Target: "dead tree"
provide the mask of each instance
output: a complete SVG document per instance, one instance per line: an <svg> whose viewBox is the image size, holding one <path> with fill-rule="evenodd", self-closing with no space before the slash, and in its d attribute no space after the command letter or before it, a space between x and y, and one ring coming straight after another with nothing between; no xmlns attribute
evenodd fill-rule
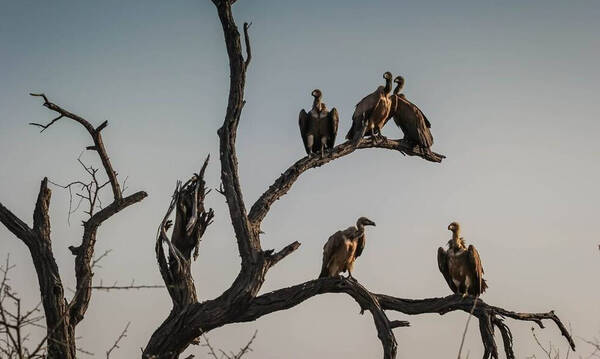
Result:
<svg viewBox="0 0 600 359"><path fill-rule="evenodd" d="M327 293L344 293L350 295L359 305L363 311L368 310L372 315L383 350L383 357L389 359L396 357L397 345L392 329L406 325L407 321L389 321L385 311L395 311L411 315L430 313L444 314L451 311L461 310L469 313L473 306L473 299L452 295L444 298L406 299L372 293L356 281L345 279L317 279L257 296L268 270L301 246L297 241L278 251L262 248L260 238L262 222L274 202L287 193L302 173L363 148L381 148L399 151L406 155L417 156L432 162L441 162L444 156L416 149L401 140L387 140L374 142L369 139L360 139L340 144L334 148L330 157L301 158L284 172L247 211L244 201L239 178L235 145L238 125L243 107L246 72L251 60L251 51L247 22L243 27L246 56L242 53L241 37L233 17L231 7L236 0L212 0L217 9L223 30L230 68L230 82L228 102L224 122L219 130L221 175L222 187L220 192L225 196L241 260L240 272L229 288L216 298L199 303L190 269L192 249L197 248L198 242L212 218L212 210L205 211L203 173L207 165L184 186L178 185L168 211L159 228L156 245L156 253L160 270L173 302L173 307L169 315L151 337L143 353L144 358L177 358L191 343L197 343L200 337L211 330L232 323L253 321L270 313L291 308L316 295ZM503 318L532 321L543 328L542 320L552 320L574 349L574 342L562 323L554 313L520 313L489 305L479 300L473 315L478 318L486 358L498 358L498 351L493 335L495 327L499 329L503 339L504 349L508 358L514 358L511 332ZM168 218L176 206L175 226L170 239L166 233L171 224Z"/></svg>
<svg viewBox="0 0 600 359"><path fill-rule="evenodd" d="M91 184L81 182L84 194L79 194L90 203L89 218L83 222L83 233L81 241L78 246L70 246L69 249L75 258L76 290L70 301L65 297L63 285L55 258L51 240L49 210L51 191L48 187L48 179L44 178L41 183L39 192L33 215L33 226L31 227L0 203L0 221L18 238L28 247L36 270L47 328L47 358L71 359L76 357L75 328L84 318L92 295L93 259L98 228L107 220L124 209L142 200L148 195L144 192L140 191L125 197L104 145L101 132L108 125L107 120L95 127L85 119L64 109L48 100L44 94L31 94L43 99L45 107L57 113L57 117L47 124L31 124L42 128L42 132L63 118L71 119L84 127L94 143L85 149L97 152L108 181L100 184L95 176L98 170L91 167L85 167L92 178ZM113 201L100 209L97 205L98 193L106 184L112 188Z"/></svg>

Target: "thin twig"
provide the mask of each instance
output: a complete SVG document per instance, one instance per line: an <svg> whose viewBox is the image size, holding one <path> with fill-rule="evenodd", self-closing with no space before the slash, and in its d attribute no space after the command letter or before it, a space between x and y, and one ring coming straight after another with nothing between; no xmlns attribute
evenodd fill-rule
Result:
<svg viewBox="0 0 600 359"><path fill-rule="evenodd" d="M123 330L111 347L106 351L106 358L108 359L110 356L113 350L120 348L119 345L120 341L126 337L128 328L131 322L128 322Z"/></svg>
<svg viewBox="0 0 600 359"><path fill-rule="evenodd" d="M465 339L470 321L472 317L477 303L478 297L477 295L473 301L473 305L468 317L465 327L462 337L457 358L458 359L460 359Z"/></svg>

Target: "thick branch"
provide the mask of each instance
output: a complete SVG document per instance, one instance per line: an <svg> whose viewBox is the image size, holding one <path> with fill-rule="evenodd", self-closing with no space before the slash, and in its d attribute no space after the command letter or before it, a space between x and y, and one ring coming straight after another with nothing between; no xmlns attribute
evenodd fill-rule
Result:
<svg viewBox="0 0 600 359"><path fill-rule="evenodd" d="M226 198L243 265L255 261L261 249L257 231L252 229L248 220L239 178L235 145L237 129L242 109L244 105L244 91L246 71L246 64L242 54L240 34L233 18L230 1L214 1L222 24L230 67L230 85L227 109L223 125L218 131L220 140L221 179L223 186L223 192ZM247 49L249 49L249 39L246 37Z"/></svg>
<svg viewBox="0 0 600 359"><path fill-rule="evenodd" d="M360 141L356 147L350 140L335 147L331 153L323 157L305 157L297 161L284 172L252 206L248 217L252 224L256 226L260 226L260 224L267 214L272 204L281 197L287 193L301 174L310 169L319 167L334 160L350 154L357 149L376 148L395 150L410 156L418 156L430 162L441 162L446 156L432 152L423 151L421 148L415 147L402 140L393 140L387 139L374 141L368 137Z"/></svg>
<svg viewBox="0 0 600 359"><path fill-rule="evenodd" d="M27 245L33 240L32 235L32 231L27 224L20 219L10 211L10 210L0 203L0 222L4 224L8 230L21 240Z"/></svg>
<svg viewBox="0 0 600 359"><path fill-rule="evenodd" d="M396 357L397 344L391 327L406 326L405 322L394 322L393 324L389 321L380 304L378 298L357 282L352 280L332 278L327 279L315 280L292 287L282 289L275 291L256 297L245 312L238 318L233 321L238 322L254 321L264 315L277 311L288 309L293 307L316 295L326 293L345 293L349 295L359 304L361 315L366 309L371 312L377 332L383 348L383 359L391 359Z"/></svg>
<svg viewBox="0 0 600 359"><path fill-rule="evenodd" d="M91 298L92 290L92 278L93 276L92 267L97 230L103 222L124 209L142 200L147 196L146 192L140 191L114 202L113 202L92 216L88 221L84 222L84 230L81 245L70 250L76 255L75 261L76 283L76 294L71 301L70 306L70 313L72 324L76 325L83 319Z"/></svg>

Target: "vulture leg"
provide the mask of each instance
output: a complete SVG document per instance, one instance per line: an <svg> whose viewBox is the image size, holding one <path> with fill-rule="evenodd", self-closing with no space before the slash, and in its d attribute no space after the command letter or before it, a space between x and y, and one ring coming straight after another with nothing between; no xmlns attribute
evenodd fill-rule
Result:
<svg viewBox="0 0 600 359"><path fill-rule="evenodd" d="M324 157L324 151L326 147L327 142L327 138L326 136L322 136L321 139L320 149L321 157Z"/></svg>
<svg viewBox="0 0 600 359"><path fill-rule="evenodd" d="M312 157L313 152L314 136L315 135L309 134L307 137L307 147L309 150L308 157Z"/></svg>

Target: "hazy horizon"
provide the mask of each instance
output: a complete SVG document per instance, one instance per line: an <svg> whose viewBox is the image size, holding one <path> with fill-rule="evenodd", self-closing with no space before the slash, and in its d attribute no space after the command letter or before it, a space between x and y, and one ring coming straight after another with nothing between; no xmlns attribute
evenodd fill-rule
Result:
<svg viewBox="0 0 600 359"><path fill-rule="evenodd" d="M251 22L252 60L246 82L246 101L238 131L239 170L247 208L272 184L276 177L304 154L297 124L298 111L311 106L310 90L321 88L324 102L340 112L339 144L348 129L354 104L381 83L384 70L405 76L405 94L424 111L432 124L435 151L448 156L440 165L386 150L361 150L303 174L287 195L275 203L263 225L262 247L278 249L298 239L303 246L271 270L261 293L311 280L319 274L323 242L335 231L353 224L359 216L366 215L378 225L368 229L366 250L356 263L354 275L370 291L408 298L448 296L449 290L436 265L436 251L451 237L446 225L459 220L466 242L477 245L490 289L482 297L487 303L515 311L544 312L554 309L561 319L572 326L575 335L589 339L600 335L600 232L596 224L600 198L599 135L600 51L600 2L537 1L496 3L424 1L414 5L390 1L239 1L233 6L236 23ZM0 4L0 64L4 70L0 90L0 202L30 224L40 180L45 176L61 184L84 176L76 160L90 141L80 126L63 119L42 134L28 122L49 122L55 115L27 93L44 91L50 100L96 124L109 120L103 135L113 165L130 190L146 190L150 197L107 221L99 231L96 253L114 250L95 272L95 282L162 284L154 253L155 231L167 207L177 178L185 180L212 154L206 180L211 189L220 186L217 131L226 111L229 71L221 26L211 1L82 2L63 0L50 3L7 1ZM370 314L358 315L359 308L349 295L319 295L288 311L277 312L250 323L231 325L210 332L211 343L226 350L237 350L258 329L250 358L380 358L381 348ZM166 289L143 291L95 292L86 316L78 328L79 346L101 356L130 320L129 334L114 357L135 357L172 308ZM213 190L206 202L217 213L200 246L200 256L193 266L199 300L214 298L229 286L239 271L239 257L224 198ZM412 327L395 329L399 358L456 356L467 313L453 312L443 316L388 313L390 319L410 320ZM81 212L67 223L68 192L52 186L51 217L53 245L65 287L74 287L73 258L67 247L81 240ZM28 249L4 227L0 226L0 260L8 253L17 265L11 283L29 306L39 303L38 285ZM515 337L515 352L518 358L542 354L531 336L531 323L506 319ZM465 348L474 359L484 353L476 320L471 322ZM553 323L535 333L565 351L568 346ZM402 135L391 121L383 131L391 139ZM205 358L205 348L192 346L185 353ZM579 354L588 354L587 345L577 338ZM84 152L83 159L95 163L95 155Z"/></svg>

